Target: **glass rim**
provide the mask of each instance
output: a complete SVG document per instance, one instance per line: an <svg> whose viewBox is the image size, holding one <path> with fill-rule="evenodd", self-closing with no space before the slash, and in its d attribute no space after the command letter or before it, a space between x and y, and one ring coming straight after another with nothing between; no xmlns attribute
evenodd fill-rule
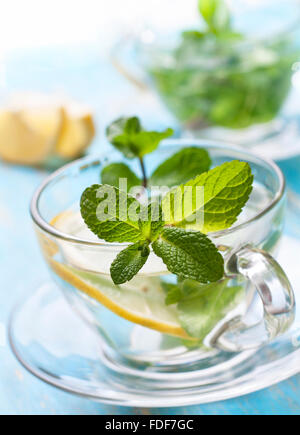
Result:
<svg viewBox="0 0 300 435"><path fill-rule="evenodd" d="M257 44L268 44L275 41L280 40L285 36L293 33L299 30L300 18L300 0L288 0L294 2L297 7L295 11L295 16L291 19L287 21L281 29L273 32L273 33L257 37L252 35L248 35L243 41L236 42L236 47L243 49L250 47ZM137 38L135 37L136 42L140 42L143 47L154 47L157 49L167 48L167 44L162 44L158 42L147 43L143 42L141 36L142 32ZM152 33L156 34L155 29ZM150 31L151 29L145 29Z"/></svg>
<svg viewBox="0 0 300 435"><path fill-rule="evenodd" d="M200 146L203 148L215 148L220 150L237 152L244 156L243 161L255 161L270 168L277 177L279 182L279 187L271 202L262 210L254 216L242 223L227 229L208 233L208 236L216 239L233 233L247 227L250 224L259 220L263 217L277 205L283 197L285 192L286 182L283 173L277 164L270 159L261 157L238 146L229 144L224 142L206 140L188 139L169 139L162 141L161 147L190 146ZM101 155L90 155L65 165L46 178L40 186L35 192L30 203L30 212L33 222L42 230L53 237L66 241L87 246L111 247L116 246L129 246L131 243L111 243L99 240L99 242L79 238L59 230L46 221L41 215L39 209L39 202L42 195L48 186L58 177L68 170L78 166L79 171L87 169L100 163L107 156L108 150Z"/></svg>

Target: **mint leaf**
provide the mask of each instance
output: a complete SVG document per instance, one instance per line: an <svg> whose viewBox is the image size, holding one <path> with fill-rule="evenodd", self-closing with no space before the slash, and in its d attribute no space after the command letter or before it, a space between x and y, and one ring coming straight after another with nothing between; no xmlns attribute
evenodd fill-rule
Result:
<svg viewBox="0 0 300 435"><path fill-rule="evenodd" d="M223 282L206 285L202 285L198 284L198 291L195 291L195 284L193 284L194 289L189 296L181 299L178 304L177 308L181 325L189 335L203 341L205 338L222 319L241 302L244 292L243 287L236 286L232 287L228 286L228 281L221 281Z"/></svg>
<svg viewBox="0 0 300 435"><path fill-rule="evenodd" d="M163 163L155 170L150 179L149 182L152 186L165 186L172 187L184 183L200 174L209 170L212 162L207 151L197 147L188 147L190 148L185 148L175 154Z"/></svg>
<svg viewBox="0 0 300 435"><path fill-rule="evenodd" d="M201 14L209 28L211 32L217 34L229 31L231 26L231 22L230 13L228 8L224 0L199 0L199 10Z"/></svg>
<svg viewBox="0 0 300 435"><path fill-rule="evenodd" d="M170 283L162 282L162 286L163 290L167 293L165 301L165 303L168 307L170 305L176 304L182 299L183 295L181 288L178 285Z"/></svg>
<svg viewBox="0 0 300 435"><path fill-rule="evenodd" d="M112 186L106 185L94 185L85 190L81 198L81 214L83 219L90 230L100 238L108 242L130 242L134 243L142 238L142 234L140 230L138 219L136 221L129 216L128 210L130 206L135 207L138 212L140 209L140 204L136 199L124 192Z"/></svg>
<svg viewBox="0 0 300 435"><path fill-rule="evenodd" d="M145 242L146 243L137 243L132 245L120 252L116 258L113 262L110 269L112 279L115 285L119 285L131 280L140 270L144 265L148 258L150 253L149 244Z"/></svg>
<svg viewBox="0 0 300 435"><path fill-rule="evenodd" d="M141 181L136 175L126 164L122 163L114 163L104 167L101 173L101 178L102 184L107 184L119 188L120 183L118 182L121 178L127 180L127 192L133 187L141 185Z"/></svg>
<svg viewBox="0 0 300 435"><path fill-rule="evenodd" d="M173 135L173 130L169 128L162 132L147 131L143 129L139 120L136 116L132 118L121 118L115 121L107 128L106 132L108 140L120 151L128 158L131 159L135 157L141 158L145 155L154 151L162 140Z"/></svg>
<svg viewBox="0 0 300 435"><path fill-rule="evenodd" d="M220 280L224 274L224 261L222 256L214 245L207 236L199 232L177 228L165 227L161 235L152 245L155 254L161 257L170 272L185 278L193 279L202 283L214 282Z"/></svg>
<svg viewBox="0 0 300 435"><path fill-rule="evenodd" d="M164 197L162 202L163 212L166 223L181 227L197 229L205 233L221 230L231 227L236 221L243 208L247 202L252 191L253 176L249 164L244 162L236 161L231 161L202 174L185 184L173 189ZM178 193L183 198L187 188L191 188L192 198L188 207L184 207L184 201L178 203ZM198 193L197 188L202 188Z"/></svg>
<svg viewBox="0 0 300 435"><path fill-rule="evenodd" d="M138 156L142 157L147 154L153 152L158 146L162 140L167 138L173 135L174 131L169 128L162 132L146 131L141 132L133 137L132 140L133 146Z"/></svg>
<svg viewBox="0 0 300 435"><path fill-rule="evenodd" d="M113 122L107 127L106 132L107 139L120 151L129 159L136 157L136 153L131 149L131 145L130 139L131 135L138 134L141 130L140 120L136 117L130 118L124 118L122 117Z"/></svg>

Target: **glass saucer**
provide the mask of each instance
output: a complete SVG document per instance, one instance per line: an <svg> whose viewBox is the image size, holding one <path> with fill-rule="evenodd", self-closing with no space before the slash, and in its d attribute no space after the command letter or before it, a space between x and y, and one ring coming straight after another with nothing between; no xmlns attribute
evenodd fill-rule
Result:
<svg viewBox="0 0 300 435"><path fill-rule="evenodd" d="M140 407L162 407L181 406L219 401L247 394L280 382L299 372L300 362L300 309L292 329L283 337L256 351L250 351L239 354L230 354L225 358L216 357L216 365L207 369L202 361L191 370L159 376L151 374L151 367L144 369L126 367L104 355L98 337L69 306L59 289L52 283L47 283L37 287L16 307L10 319L9 332L10 343L13 351L20 363L35 376L56 387L91 399L110 404ZM300 308L300 273L296 252L300 251L300 240L285 235L280 251L279 260L287 272L292 282Z"/></svg>

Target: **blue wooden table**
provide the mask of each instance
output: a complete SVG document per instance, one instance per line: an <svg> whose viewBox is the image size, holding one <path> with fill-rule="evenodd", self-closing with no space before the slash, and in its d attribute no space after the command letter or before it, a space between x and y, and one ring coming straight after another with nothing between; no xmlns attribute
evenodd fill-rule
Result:
<svg viewBox="0 0 300 435"><path fill-rule="evenodd" d="M45 172L29 168L15 167L0 163L0 257L1 261L0 288L1 301L0 308L0 414L123 414L170 415L183 414L202 415L225 414L300 414L300 375L273 387L247 396L219 403L181 408L159 409L143 409L108 406L89 401L58 390L43 383L25 371L15 359L6 340L6 328L11 309L24 292L28 291L36 284L48 279L48 274L37 245L28 212L29 201L34 191L47 174ZM144 95L135 95L133 89L124 82L107 62L99 62L97 72L93 71L94 84L90 83L92 95L93 86L97 86L97 107L99 135L90 151L96 153L108 146L104 141L101 133L108 121L121 114L141 113L146 122L157 127L164 126L171 122L169 115L162 110L154 112L152 104L148 104L151 98ZM299 175L300 159L282 162L282 165L289 179L289 183L300 192L300 182Z"/></svg>

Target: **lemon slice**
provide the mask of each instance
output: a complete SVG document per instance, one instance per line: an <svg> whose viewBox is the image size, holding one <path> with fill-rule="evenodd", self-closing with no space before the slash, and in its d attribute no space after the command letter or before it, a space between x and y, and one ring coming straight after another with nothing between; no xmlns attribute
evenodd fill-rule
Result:
<svg viewBox="0 0 300 435"><path fill-rule="evenodd" d="M90 144L95 134L95 129L92 114L83 110L72 110L70 105L70 109L63 108L62 116L63 116L61 133L56 145L56 150L57 154L66 159L71 159L81 155Z"/></svg>
<svg viewBox="0 0 300 435"><path fill-rule="evenodd" d="M150 276L149 272L138 276L128 283L116 287L110 278L109 271L111 261L109 247L94 249L90 253L88 249L82 250L80 245L75 245L68 242L60 241L60 252L65 259L65 263L56 262L55 255L58 251L58 246L53 246L53 242L43 234L41 238L41 244L46 258L51 268L61 279L100 303L108 309L123 318L131 322L169 335L192 340L180 325L176 308L165 304L165 294L158 276ZM94 240L94 236L85 226L79 214L71 209L60 214L52 220L51 225L66 233L83 237L87 240ZM152 275L156 266L161 271L163 265L159 266L153 262L151 266ZM98 271L102 268L107 272L90 272L94 267L98 267ZM113 249L112 260L117 255ZM100 249L105 249L105 253L101 253Z"/></svg>
<svg viewBox="0 0 300 435"><path fill-rule="evenodd" d="M165 295L160 285L159 279L148 278L136 278L128 284L116 287L109 278L96 274L79 270L69 266L60 263L50 258L49 263L53 271L62 279L98 302L117 315L133 323L170 335L186 339L191 339L185 331L180 326L175 307L165 306Z"/></svg>
<svg viewBox="0 0 300 435"><path fill-rule="evenodd" d="M2 111L0 114L0 156L5 160L12 163L34 165L43 163L47 157L52 151L55 144L54 142L54 138L43 134L39 131L29 127L21 112L10 112Z"/></svg>

